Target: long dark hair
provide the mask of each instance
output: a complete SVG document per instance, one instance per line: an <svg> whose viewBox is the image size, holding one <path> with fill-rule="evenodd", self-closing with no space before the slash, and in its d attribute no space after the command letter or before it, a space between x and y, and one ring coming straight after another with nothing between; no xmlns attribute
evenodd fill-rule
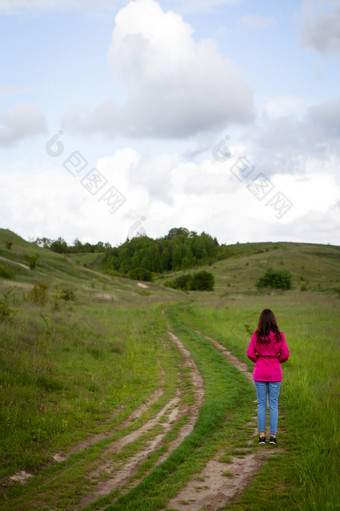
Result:
<svg viewBox="0 0 340 511"><path fill-rule="evenodd" d="M281 341L281 335L278 327L276 318L273 312L269 309L264 309L261 313L258 322L257 328L255 332L256 333L257 341L260 343L270 343L270 337L269 335L271 331L275 334L277 342Z"/></svg>

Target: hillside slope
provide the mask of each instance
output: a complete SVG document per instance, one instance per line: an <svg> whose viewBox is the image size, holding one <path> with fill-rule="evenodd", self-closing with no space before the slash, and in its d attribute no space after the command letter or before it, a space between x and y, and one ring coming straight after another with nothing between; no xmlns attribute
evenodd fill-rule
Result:
<svg viewBox="0 0 340 511"><path fill-rule="evenodd" d="M88 254L72 256L58 254L46 248L40 247L23 239L9 230L0 229L0 264L11 269L14 274L12 278L3 278L0 273L0 289L4 290L10 287L29 288L35 282L43 282L47 284L51 294L62 288L67 287L75 292L79 302L87 303L89 299L97 301L127 301L136 297L141 296L145 300L148 296L150 300L167 299L179 295L175 291L149 283L147 289L137 286L135 281L125 278L113 277L101 271L97 271L87 267L88 262L96 258L99 254ZM30 268L31 262L36 267Z"/></svg>
<svg viewBox="0 0 340 511"><path fill-rule="evenodd" d="M336 246L286 242L268 243L252 243L232 245L228 247L230 254L227 258L210 265L199 267L213 273L215 277L215 291L219 293L224 292L228 294L236 293L257 294L256 282L269 266L276 270L287 270L291 273L293 290L289 292L303 291L314 291L333 292L340 287L340 247ZM162 275L157 281L163 282L171 276L190 272L188 270L172 274ZM196 267L194 271L199 271Z"/></svg>
<svg viewBox="0 0 340 511"><path fill-rule="evenodd" d="M156 275L155 284L148 284L149 287L162 296L179 296L179 293L164 287L164 282L171 276L198 271L204 269L213 273L215 278L215 293L257 293L256 282L268 267L280 270L285 269L291 272L294 291L307 291L336 292L340 285L340 246L301 243L279 242L274 243L264 242L262 243L248 243L223 246L223 251L226 258L208 265L162 275ZM102 255L97 253L62 255L28 242L9 230L0 229L0 262L13 270L14 276L11 283L24 283L29 284L35 281L44 281L53 289L66 284L80 289L85 293L93 294L94 289L106 290L111 289L117 293L125 294L128 290L136 292L136 283L126 278L113 277L100 270ZM29 269L29 262L36 258L36 265L34 269ZM10 282L1 279L2 286L8 286ZM10 249L7 243L11 243Z"/></svg>

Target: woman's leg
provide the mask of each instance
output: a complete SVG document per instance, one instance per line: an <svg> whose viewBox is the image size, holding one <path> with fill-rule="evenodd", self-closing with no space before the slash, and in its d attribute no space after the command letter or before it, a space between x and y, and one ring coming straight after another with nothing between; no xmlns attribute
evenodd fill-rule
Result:
<svg viewBox="0 0 340 511"><path fill-rule="evenodd" d="M267 386L268 382L260 381L255 381L255 385L256 389L258 405L257 409L258 415L258 429L259 433L265 433L266 413L267 390Z"/></svg>
<svg viewBox="0 0 340 511"><path fill-rule="evenodd" d="M270 435L276 436L277 427L278 419L278 400L280 389L281 382L269 382L268 391L269 402L270 424Z"/></svg>

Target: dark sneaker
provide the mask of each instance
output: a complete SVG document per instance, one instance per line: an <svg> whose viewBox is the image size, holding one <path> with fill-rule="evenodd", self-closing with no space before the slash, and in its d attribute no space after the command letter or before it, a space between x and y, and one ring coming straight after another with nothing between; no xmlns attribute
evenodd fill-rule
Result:
<svg viewBox="0 0 340 511"><path fill-rule="evenodd" d="M268 442L272 445L277 445L276 437L270 436L270 441Z"/></svg>
<svg viewBox="0 0 340 511"><path fill-rule="evenodd" d="M259 439L258 444L265 444L266 442L266 437L264 436L260 436Z"/></svg>

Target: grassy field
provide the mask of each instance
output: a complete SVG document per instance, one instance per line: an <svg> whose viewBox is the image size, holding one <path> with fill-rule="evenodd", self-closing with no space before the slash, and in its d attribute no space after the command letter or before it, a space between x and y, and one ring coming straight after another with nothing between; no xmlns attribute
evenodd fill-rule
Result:
<svg viewBox="0 0 340 511"><path fill-rule="evenodd" d="M0 277L0 455L1 509L75 509L150 510L163 509L190 481L199 480L201 471L214 456L219 456L225 479L234 478L232 460L257 455L258 449L253 433L255 390L251 384L199 331L215 339L253 369L245 353L259 314L264 307L274 309L292 354L283 368L277 454L268 458L241 493L226 503L225 509L254 510L290 509L307 510L340 509L339 444L340 247L289 243L238 244L231 247L229 258L204 268L215 273L215 292L180 292L163 287L164 275L144 289L134 281L110 276L90 268L94 255L66 257L28 243L9 231L0 230L0 263L10 275ZM257 291L255 283L268 266L290 270L294 288L289 291ZM167 334L170 326L203 379L204 401L196 410L192 366L188 367L183 354ZM23 485L8 478L22 469L33 475ZM124 482L110 486L110 478L124 473ZM59 461L52 461L57 452L62 455ZM183 433L191 420L192 428Z"/></svg>
<svg viewBox="0 0 340 511"><path fill-rule="evenodd" d="M203 331L215 338L252 367L245 354L249 341L248 328L255 329L258 312L269 305L276 312L280 328L284 331L291 353L290 359L283 367L283 381L280 398L281 409L284 417L279 424L278 443L285 449L285 455L269 462L245 492L239 503L231 505L230 509L314 509L335 509L340 506L339 456L340 452L339 409L340 380L339 376L340 356L339 299L333 296L315 295L300 297L296 295L291 297L279 296L267 298L243 297L241 307L237 300L226 301L213 308L205 301L189 306L182 317L186 324Z"/></svg>

